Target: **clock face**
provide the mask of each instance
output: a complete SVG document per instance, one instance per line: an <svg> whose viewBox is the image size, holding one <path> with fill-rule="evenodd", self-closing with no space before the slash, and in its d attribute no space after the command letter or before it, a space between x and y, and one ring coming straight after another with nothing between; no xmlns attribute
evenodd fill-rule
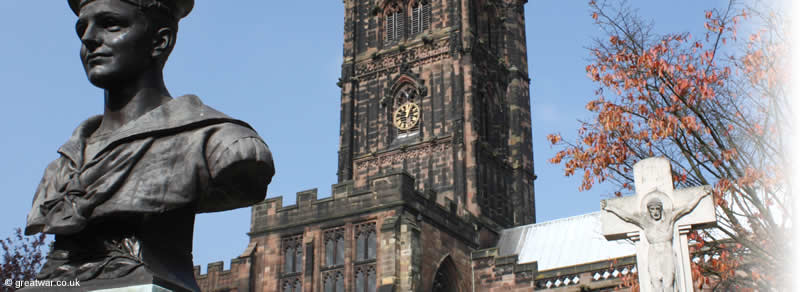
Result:
<svg viewBox="0 0 800 292"><path fill-rule="evenodd" d="M394 124L396 128L403 131L408 130L416 126L419 121L420 117L420 110L418 105L411 102L409 102L402 105L395 111L394 116Z"/></svg>

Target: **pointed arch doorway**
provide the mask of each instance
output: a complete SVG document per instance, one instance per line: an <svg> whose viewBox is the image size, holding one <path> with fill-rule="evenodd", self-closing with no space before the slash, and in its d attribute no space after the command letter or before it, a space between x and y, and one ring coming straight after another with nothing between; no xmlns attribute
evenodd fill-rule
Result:
<svg viewBox="0 0 800 292"><path fill-rule="evenodd" d="M431 292L460 292L459 287L459 283L458 279L459 275L457 271L454 263L450 256L448 255L441 261L434 276L432 288Z"/></svg>

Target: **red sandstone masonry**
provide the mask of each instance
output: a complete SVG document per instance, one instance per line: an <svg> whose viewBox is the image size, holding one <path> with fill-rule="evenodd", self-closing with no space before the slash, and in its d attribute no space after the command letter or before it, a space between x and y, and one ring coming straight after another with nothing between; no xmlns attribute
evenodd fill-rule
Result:
<svg viewBox="0 0 800 292"><path fill-rule="evenodd" d="M378 236L376 267L378 286L394 287L395 291L430 291L437 271L444 269L458 279L456 286L463 291L471 291L472 279L463 276L473 269L472 253L477 249L494 246L501 228L535 222L529 84L525 39L523 0L432 0L431 30L389 45L383 42L381 17L372 13L393 1L375 0L345 0L343 61L341 79L341 108L338 183L332 186L331 197L317 200L317 189L299 192L295 205L283 206L282 198L271 198L252 207L249 246L227 272L215 267L206 275L196 275L204 291L278 291L284 262L280 240L289 236L302 236L304 270L302 277L303 291L321 291L324 253L324 230L343 227L349 244L344 269L347 292L353 287L353 226L363 222L375 222ZM412 85L420 96L421 122L419 133L412 138L399 141L391 122L393 90ZM528 291L515 273L492 276L501 280L488 283L491 287Z"/></svg>

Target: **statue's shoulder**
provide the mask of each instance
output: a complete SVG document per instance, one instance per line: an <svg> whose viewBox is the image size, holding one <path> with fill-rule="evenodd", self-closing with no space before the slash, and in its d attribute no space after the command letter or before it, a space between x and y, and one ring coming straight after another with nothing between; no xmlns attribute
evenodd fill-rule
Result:
<svg viewBox="0 0 800 292"><path fill-rule="evenodd" d="M180 111L187 116L187 122L203 124L207 127L214 127L214 133L210 140L226 144L239 139L251 137L261 139L256 130L246 122L229 116L212 107L202 103L199 97L192 95L187 95L177 98L178 104L181 105Z"/></svg>
<svg viewBox="0 0 800 292"><path fill-rule="evenodd" d="M266 143L250 125L243 121L231 117L213 108L202 103L197 96L183 96L178 99L186 99L180 103L186 104L186 112L191 114L197 119L196 123L204 125L195 128L200 132L210 133L206 141L206 157L212 177L232 165L242 161L258 161L262 163L270 177L274 174L274 169L271 152Z"/></svg>
<svg viewBox="0 0 800 292"><path fill-rule="evenodd" d="M180 119L184 120L184 123L220 124L224 128L226 132L230 131L235 132L249 132L256 133L252 126L242 120L236 119L208 105L204 104L200 98L195 95L185 95L175 99L172 106L173 113L182 116Z"/></svg>
<svg viewBox="0 0 800 292"><path fill-rule="evenodd" d="M200 111L204 114L215 113L211 116L223 117L220 123L209 124L205 129L212 133L206 141L205 150L207 165L213 183L209 192L203 194L195 206L198 213L213 212L249 206L264 199L267 187L275 173L275 169L271 151L266 143L250 125L240 120L231 118L208 106L204 106Z"/></svg>

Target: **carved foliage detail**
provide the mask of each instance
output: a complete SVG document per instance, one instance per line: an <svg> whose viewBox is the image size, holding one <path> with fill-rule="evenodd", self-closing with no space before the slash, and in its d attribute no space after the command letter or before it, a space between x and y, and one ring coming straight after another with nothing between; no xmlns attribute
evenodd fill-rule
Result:
<svg viewBox="0 0 800 292"><path fill-rule="evenodd" d="M399 65L406 63L410 66L414 67L430 63L441 60L449 56L450 48L450 42L447 38L429 45L421 46L400 52L400 50L389 55L384 56L378 55L374 58L357 63L355 67L355 76L359 76L361 80L371 79L376 77L375 73L386 71L385 73L392 73L400 71Z"/></svg>
<svg viewBox="0 0 800 292"><path fill-rule="evenodd" d="M401 152L368 159L361 160L356 162L357 168L362 169L373 167L378 167L382 165L396 162L400 162L407 159L415 159L436 152L441 152L449 150L452 146L449 144L429 144L423 147Z"/></svg>

